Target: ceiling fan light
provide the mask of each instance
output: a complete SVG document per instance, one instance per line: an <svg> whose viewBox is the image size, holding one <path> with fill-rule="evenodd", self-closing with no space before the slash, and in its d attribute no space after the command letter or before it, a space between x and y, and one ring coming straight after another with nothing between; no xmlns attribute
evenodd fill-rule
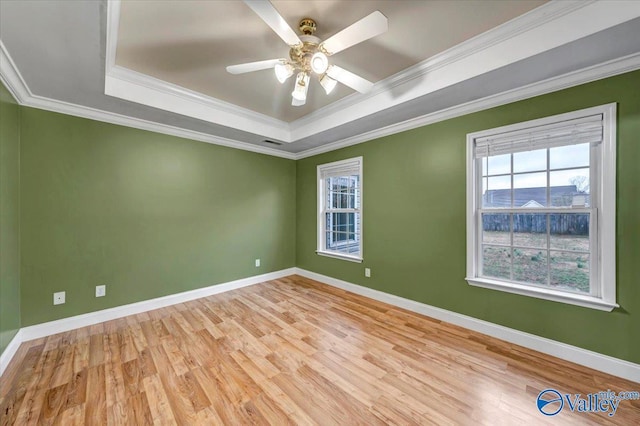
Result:
<svg viewBox="0 0 640 426"><path fill-rule="evenodd" d="M324 74L320 79L319 81L321 85L324 89L327 95L329 95L333 90L337 84L337 81L328 76L329 75Z"/></svg>
<svg viewBox="0 0 640 426"><path fill-rule="evenodd" d="M299 72L296 78L296 84L292 93L292 97L298 101L302 101L306 100L307 93L309 84L309 75L304 72Z"/></svg>
<svg viewBox="0 0 640 426"><path fill-rule="evenodd" d="M311 67L313 71L317 74L323 74L327 70L328 66L328 60L325 54L321 52L316 52L311 59Z"/></svg>
<svg viewBox="0 0 640 426"><path fill-rule="evenodd" d="M280 83L284 83L288 78L292 76L294 71L294 67L293 66L289 64L279 63L280 64L276 64L274 68L276 77Z"/></svg>

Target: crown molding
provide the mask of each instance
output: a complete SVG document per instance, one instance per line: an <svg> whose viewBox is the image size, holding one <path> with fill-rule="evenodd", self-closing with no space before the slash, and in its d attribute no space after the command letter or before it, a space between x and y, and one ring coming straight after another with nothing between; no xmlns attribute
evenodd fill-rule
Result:
<svg viewBox="0 0 640 426"><path fill-rule="evenodd" d="M572 87L640 69L640 52L624 57L531 84L431 113L360 134L297 153L295 160L309 157L350 146L446 120L522 100Z"/></svg>
<svg viewBox="0 0 640 426"><path fill-rule="evenodd" d="M0 39L0 79L18 102L22 105L175 136L294 160L304 158L364 142L463 115L635 70L640 68L640 54L635 54L515 89L366 132L297 153L293 153L185 129L34 95L30 90L4 45ZM370 98L358 94L345 98L295 122L290 126L308 126L301 120L322 119L321 115L336 114L344 108L359 108L363 98L372 105L375 97L385 95L389 90L431 75L439 70L447 71L449 67L458 63L461 58L480 53L490 45L508 41L519 34L524 34L546 22L558 24L557 20L563 16L580 19L576 12L584 11L587 6L602 6L600 1L582 2L549 2L550 6L544 6L478 36L460 45L376 84ZM160 87L174 102L182 95L198 99L195 105L208 104L211 98L114 65L116 44L108 36L105 68L121 80L137 87L147 87L150 91ZM283 141L291 140L286 131L288 124L250 111L242 117L247 121L269 126L275 124L275 129L281 137L269 136L274 133L253 132L260 135ZM119 0L108 2L108 23L111 28L108 35L117 37L117 24ZM215 105L242 114L247 110L225 103ZM640 3L626 2L635 4L634 8L626 10L628 16L634 15L629 11L640 15ZM611 18L609 20L604 25L611 25Z"/></svg>
<svg viewBox="0 0 640 426"><path fill-rule="evenodd" d="M112 0L107 3L106 43L105 62L105 94L119 98L221 125L260 135L286 143L291 142L289 124L285 122L274 118L198 92L116 65L116 59L121 0Z"/></svg>
<svg viewBox="0 0 640 426"><path fill-rule="evenodd" d="M373 90L367 94L355 93L290 123L231 104L115 65L120 0L108 2L107 25L107 45L105 75L105 93L117 97L257 134L283 142L292 143L381 111L576 40L610 27L640 16L640 2L591 0L552 1L468 40L375 84Z"/></svg>
<svg viewBox="0 0 640 426"><path fill-rule="evenodd" d="M543 5L448 49L399 72L375 84L373 89L366 95L355 93L311 113L291 123L291 132L299 132L312 123L344 110L345 108L371 101L378 95L422 79L428 74L473 54L477 53L541 25L579 9L595 1L594 0L578 2L550 2Z"/></svg>
<svg viewBox="0 0 640 426"><path fill-rule="evenodd" d="M6 49L1 39L0 42L0 80L20 105L24 104L26 99L33 97L33 95L19 72L17 67Z"/></svg>
<svg viewBox="0 0 640 426"><path fill-rule="evenodd" d="M223 146L295 160L301 159L376 139L464 115L552 92L640 69L640 53L631 55L573 72L456 106L363 133L315 148L296 153L292 153L207 134L91 108L33 95L23 79L0 39L0 79L18 102L22 105L96 120L190 139Z"/></svg>
<svg viewBox="0 0 640 426"><path fill-rule="evenodd" d="M286 143L290 142L289 124L273 118L203 94L141 73L115 65L105 77L105 94L119 98L217 124L260 135Z"/></svg>
<svg viewBox="0 0 640 426"><path fill-rule="evenodd" d="M295 159L295 154L270 148L190 130L101 110L35 95L31 92L1 40L0 41L0 79L19 104L24 106L51 111L113 124L140 129L184 138L268 155L290 159Z"/></svg>
<svg viewBox="0 0 640 426"><path fill-rule="evenodd" d="M353 95L336 102L291 123L291 140L297 141L395 106L552 49L638 17L640 17L640 2L591 0L587 1L551 1L529 12L451 48L395 75L375 84L373 91L366 95Z"/></svg>

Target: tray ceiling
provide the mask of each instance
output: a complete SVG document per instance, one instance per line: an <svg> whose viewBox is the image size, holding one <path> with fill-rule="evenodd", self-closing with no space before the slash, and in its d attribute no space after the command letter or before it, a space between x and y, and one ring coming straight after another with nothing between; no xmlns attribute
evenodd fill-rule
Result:
<svg viewBox="0 0 640 426"><path fill-rule="evenodd" d="M241 1L170 1L152 2L125 0L121 2L115 64L247 109L287 122L291 122L354 92L341 84L328 96L313 78L307 103L304 107L291 107L292 79L280 85L271 69L240 75L231 75L224 70L227 65L277 58L287 58L289 48L262 20ZM389 20L389 31L346 50L332 57L332 62L375 83L516 17L542 4L544 0L512 1L326 1L285 1L271 2L295 31L301 18L312 17L318 24L317 37L325 39L375 10L381 11Z"/></svg>
<svg viewBox="0 0 640 426"><path fill-rule="evenodd" d="M287 158L302 158L434 122L640 68L640 2L607 0L597 1L348 1L274 1L274 5L294 28L301 17L310 16L318 20L318 35L323 39L377 9L389 18L389 32L335 55L335 63L377 83L369 94L354 93L345 88L328 96L312 84L307 108L290 107L290 87L279 85L270 70L242 76L226 75L225 65L287 55L287 46L240 1L112 1L23 0L0 2L0 78L20 104ZM265 138L282 142L278 147L268 143Z"/></svg>

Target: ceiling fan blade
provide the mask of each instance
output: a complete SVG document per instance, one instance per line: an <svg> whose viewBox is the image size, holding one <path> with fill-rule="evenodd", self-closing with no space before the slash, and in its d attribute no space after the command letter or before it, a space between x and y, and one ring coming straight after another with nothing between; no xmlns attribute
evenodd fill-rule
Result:
<svg viewBox="0 0 640 426"><path fill-rule="evenodd" d="M320 49L323 49L328 55L332 55L352 46L388 31L388 20L381 12L376 11L365 17L334 35L329 38L320 44Z"/></svg>
<svg viewBox="0 0 640 426"><path fill-rule="evenodd" d="M247 5L281 38L284 42L291 46L302 44L302 42L298 36L274 7L268 0L244 0Z"/></svg>
<svg viewBox="0 0 640 426"><path fill-rule="evenodd" d="M272 68L276 65L285 61L285 59L272 59L270 60L266 60L235 65L225 67L228 73L235 74L241 74L256 71Z"/></svg>
<svg viewBox="0 0 640 426"><path fill-rule="evenodd" d="M347 86L361 93L367 93L373 88L373 83L336 65L331 65L328 69L326 73L330 77Z"/></svg>

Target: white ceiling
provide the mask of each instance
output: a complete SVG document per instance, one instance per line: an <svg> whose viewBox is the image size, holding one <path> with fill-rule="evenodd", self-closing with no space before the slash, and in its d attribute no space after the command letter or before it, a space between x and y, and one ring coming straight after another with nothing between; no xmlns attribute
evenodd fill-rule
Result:
<svg viewBox="0 0 640 426"><path fill-rule="evenodd" d="M340 85L328 97L313 79L306 106L291 107L292 79L280 86L272 69L232 76L224 70L227 65L277 58L288 58L289 48L250 8L240 1L164 1L156 2L123 0L121 4L115 64L286 122L291 122L352 93L352 89ZM273 1L274 6L297 33L299 20L308 16L316 20L318 27L315 36L325 39L374 11L380 10L389 20L389 30L385 33L346 50L331 58L332 62L375 83L516 17L542 4L544 0L522 1L354 1L323 0L319 1Z"/></svg>
<svg viewBox="0 0 640 426"><path fill-rule="evenodd" d="M347 88L328 97L320 90L311 91L309 107L298 109L290 106L290 89L279 85L269 70L239 77L224 73L225 65L287 55L286 45L240 1L180 2L156 1L0 1L0 78L21 104L289 158L300 158L447 118L640 68L640 1L562 1L546 3L520 16L515 16L543 2L421 1L275 1L274 5L294 28L301 17L309 15L318 21L318 36L324 38L377 9L389 17L389 32L335 55L336 63L377 83L370 95L354 94ZM264 142L265 138L283 142L279 147Z"/></svg>

